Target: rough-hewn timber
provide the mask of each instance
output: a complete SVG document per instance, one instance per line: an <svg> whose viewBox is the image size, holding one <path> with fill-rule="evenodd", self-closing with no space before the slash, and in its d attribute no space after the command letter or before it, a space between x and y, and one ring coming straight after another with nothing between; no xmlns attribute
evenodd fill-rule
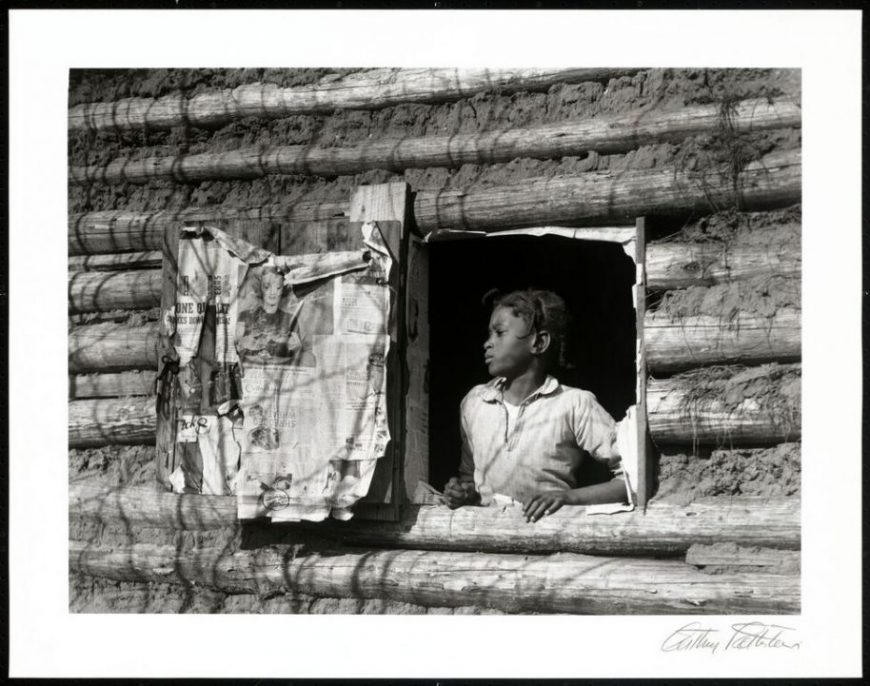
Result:
<svg viewBox="0 0 870 686"><path fill-rule="evenodd" d="M162 282L161 269L144 269L119 272L79 272L70 275L68 289L69 312L79 313L120 309L141 309L159 306Z"/></svg>
<svg viewBox="0 0 870 686"><path fill-rule="evenodd" d="M801 552L797 550L785 550L754 546L749 546L732 542L725 544L705 544L701 543L693 544L686 553L686 563L701 567L724 568L752 568L789 573L799 572L801 561Z"/></svg>
<svg viewBox="0 0 870 686"><path fill-rule="evenodd" d="M702 390L693 381L676 376L667 379L649 380L647 392L649 432L657 443L732 445L766 445L798 440L801 434L799 395L783 395L778 392L778 381L771 379L766 392L758 395L746 395L736 388L732 394L728 392L724 381Z"/></svg>
<svg viewBox="0 0 870 686"><path fill-rule="evenodd" d="M156 423L155 396L132 398L107 398L74 400L69 403L68 428L70 448L95 447L112 444L148 444L155 441Z"/></svg>
<svg viewBox="0 0 870 686"><path fill-rule="evenodd" d="M753 363L768 361L795 361L801 356L801 310L783 308L771 317L739 313L728 319L703 315L680 317L674 317L660 311L648 312L644 324L644 342L648 367L652 373L673 371L712 364Z"/></svg>
<svg viewBox="0 0 870 686"><path fill-rule="evenodd" d="M451 189L419 189L414 204L416 226L424 233L445 228L494 231L503 229L549 225L631 224L637 216L661 213L709 212L712 202L728 206L734 202L734 182L729 171L724 169L707 172L682 171L664 167L659 169L619 173L588 172L581 175L527 180L520 185L497 186L464 191ZM69 223L69 254L158 249L166 223L239 218L290 221L297 219L324 219L346 214L349 205L331 202L230 210L214 207L192 208L175 212L138 213L130 212L101 212L72 216ZM799 200L801 189L801 154L797 149L771 154L749 165L738 175L739 198L746 209L789 205Z"/></svg>
<svg viewBox="0 0 870 686"><path fill-rule="evenodd" d="M403 103L437 103L466 98L483 91L500 90L504 92L544 90L555 83L600 80L638 71L634 69L481 69L420 68L416 69L373 69L351 74L338 79L326 78L312 85L284 88L268 83L253 83L229 89L204 92L189 98L182 95L170 95L158 98L130 98L108 103L90 103L74 106L68 112L69 131L148 128L165 129L183 125L215 127L243 117L275 118L304 113L330 113L337 109L379 109Z"/></svg>
<svg viewBox="0 0 870 686"><path fill-rule="evenodd" d="M241 148L233 151L135 159L119 158L102 165L70 167L69 183L142 184L155 180L172 180L183 183L196 183L209 180L250 179L269 175L290 174L331 176L356 174L375 169L384 169L399 172L409 168L449 167L456 168L466 164L490 164L510 161L517 158L552 159L583 154L592 151L603 153L623 152L645 145L713 131L721 124L721 105L714 104L689 107L678 111L649 114L640 118L635 113L555 123L531 128L503 129L474 134L415 137L400 139L382 139L346 147L319 147L307 145ZM762 99L744 101L736 105L730 121L736 131L789 127L800 125L801 108L789 100L771 101Z"/></svg>
<svg viewBox="0 0 870 686"><path fill-rule="evenodd" d="M162 253L157 250L149 250L130 253L100 254L70 257L68 261L68 272L101 271L115 271L131 269L157 268L161 267Z"/></svg>
<svg viewBox="0 0 870 686"><path fill-rule="evenodd" d="M710 575L680 561L596 557L566 553L544 556L427 551L368 550L292 556L286 546L228 553L219 547L178 551L176 547L139 544L117 550L70 541L70 570L119 580L168 582L200 585L232 593L273 593L290 591L335 597L386 598L426 605L451 606L474 605L516 612L602 614L697 613L797 613L800 608L800 579L796 576L745 573Z"/></svg>
<svg viewBox="0 0 870 686"><path fill-rule="evenodd" d="M220 229L223 222L246 221L298 222L328 220L346 215L350 201L341 203L330 202L310 202L289 204L275 204L249 208L231 208L218 206L202 207L191 207L175 211L138 212L122 210L102 211L71 215L68 220L68 249L70 255L82 255L131 251L161 250L166 228L196 222L216 222Z"/></svg>
<svg viewBox="0 0 870 686"><path fill-rule="evenodd" d="M710 213L712 206L733 206L735 181L727 168L699 172L663 167L658 169L620 173L591 172L576 176L525 180L522 184L466 190L419 191L415 201L414 212L417 225L424 234L439 228L470 229L493 231L508 228L549 224L631 223L637 216L660 214ZM741 205L747 209L761 209L792 204L801 198L801 154L798 149L770 154L750 164L739 173L736 184Z"/></svg>
<svg viewBox="0 0 870 686"><path fill-rule="evenodd" d="M70 376L70 398L78 398L123 397L153 395L155 391L155 383L156 371L129 371L117 373L78 375Z"/></svg>
<svg viewBox="0 0 870 686"><path fill-rule="evenodd" d="M647 287L651 289L664 290L721 283L759 276L799 276L801 272L801 247L793 242L781 243L764 250L754 246L725 246L720 243L675 243L648 244L646 256Z"/></svg>
<svg viewBox="0 0 870 686"><path fill-rule="evenodd" d="M69 333L68 344L70 373L104 372L128 369L157 369L158 351L159 342L156 322L147 322L139 326L107 322L103 323L74 326Z"/></svg>
<svg viewBox="0 0 870 686"><path fill-rule="evenodd" d="M533 524L526 523L518 508L469 507L456 510L435 506L408 506L400 522L327 522L312 526L319 534L351 544L464 551L484 550L506 552L569 552L626 555L637 554L666 555L683 553L691 544L739 541L744 545L796 549L800 547L800 500L796 498L718 498L710 498L685 506L651 503L645 516L639 512L589 516L583 508L565 508ZM121 521L144 527L168 527L180 529L228 529L238 527L236 498L216 496L183 496L142 487L106 488L98 484L76 483L70 487L70 516L94 517L106 523ZM286 528L269 525L277 537Z"/></svg>

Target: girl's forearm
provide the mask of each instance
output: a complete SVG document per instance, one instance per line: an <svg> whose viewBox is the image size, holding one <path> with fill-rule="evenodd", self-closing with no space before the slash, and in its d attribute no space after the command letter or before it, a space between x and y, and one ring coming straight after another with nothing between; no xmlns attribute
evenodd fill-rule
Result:
<svg viewBox="0 0 870 686"><path fill-rule="evenodd" d="M586 505L610 503L623 503L627 502L625 483L622 476L618 476L607 482L578 488L568 491L568 495L567 504L576 505Z"/></svg>

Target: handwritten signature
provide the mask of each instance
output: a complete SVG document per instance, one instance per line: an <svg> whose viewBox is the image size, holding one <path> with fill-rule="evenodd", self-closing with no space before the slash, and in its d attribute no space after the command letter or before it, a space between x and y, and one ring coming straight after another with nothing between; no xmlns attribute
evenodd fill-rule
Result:
<svg viewBox="0 0 870 686"><path fill-rule="evenodd" d="M660 648L662 652L697 651L709 650L712 655L720 651L763 649L800 649L801 642L793 637L794 628L782 625L753 621L735 623L723 630L704 626L698 622L691 622L677 629L663 641Z"/></svg>

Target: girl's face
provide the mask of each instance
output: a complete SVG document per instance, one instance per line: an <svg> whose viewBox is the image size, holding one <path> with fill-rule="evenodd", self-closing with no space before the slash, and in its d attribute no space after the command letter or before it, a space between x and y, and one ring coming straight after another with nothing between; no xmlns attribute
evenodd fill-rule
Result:
<svg viewBox="0 0 870 686"><path fill-rule="evenodd" d="M268 273L263 276L261 283L264 309L270 312L274 312L277 308L281 297L283 286L283 279L280 275Z"/></svg>
<svg viewBox="0 0 870 686"><path fill-rule="evenodd" d="M506 307L496 307L491 316L489 326L489 335L484 345L485 361L489 373L493 376L502 376L512 379L527 371L535 357L532 351L532 345L535 339L534 333L529 331L529 323L515 315L511 309Z"/></svg>

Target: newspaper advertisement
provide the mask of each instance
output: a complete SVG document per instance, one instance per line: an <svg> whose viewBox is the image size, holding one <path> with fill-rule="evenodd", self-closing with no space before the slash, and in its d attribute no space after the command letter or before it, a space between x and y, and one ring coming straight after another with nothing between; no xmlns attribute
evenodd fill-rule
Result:
<svg viewBox="0 0 870 686"><path fill-rule="evenodd" d="M280 257L210 227L189 228L179 242L175 308L170 313L174 343L179 360L179 403L176 418L176 450L181 462L169 480L175 492L237 495L240 518L267 516L277 520L350 518L350 506L366 494L377 459L383 454L389 437L385 417L386 322L389 314L389 294L386 284L388 263L371 250Z"/></svg>
<svg viewBox="0 0 870 686"><path fill-rule="evenodd" d="M180 366L185 366L197 355L207 308L214 305L216 311L215 348L216 359L223 364L231 364L237 360L232 335L236 313L239 267L243 263L216 241L203 237L184 236L179 242L175 309L174 313L175 347L179 357Z"/></svg>
<svg viewBox="0 0 870 686"><path fill-rule="evenodd" d="M241 291L236 340L243 371L241 408L244 415L241 464L237 495L239 518L268 517L274 521L320 520L330 516L345 519L351 516L350 507L367 492L377 459L384 454L389 437L386 418L386 385L385 362L388 346L389 292L383 263L376 257L368 260L364 269L300 283L292 275L309 274L298 269L282 272L279 266L266 266L249 268Z"/></svg>
<svg viewBox="0 0 870 686"><path fill-rule="evenodd" d="M239 267L243 263L210 235L183 232L179 241L176 280L176 296L173 311L164 314L169 318L179 364L178 379L179 399L175 433L176 449L180 464L168 480L175 492L223 495L233 493L241 446L234 440L233 419L219 416L207 409L213 402L227 399L214 397L223 393L227 396L231 367L237 360L234 338ZM208 367L202 365L203 334L208 319L212 338L209 342Z"/></svg>

